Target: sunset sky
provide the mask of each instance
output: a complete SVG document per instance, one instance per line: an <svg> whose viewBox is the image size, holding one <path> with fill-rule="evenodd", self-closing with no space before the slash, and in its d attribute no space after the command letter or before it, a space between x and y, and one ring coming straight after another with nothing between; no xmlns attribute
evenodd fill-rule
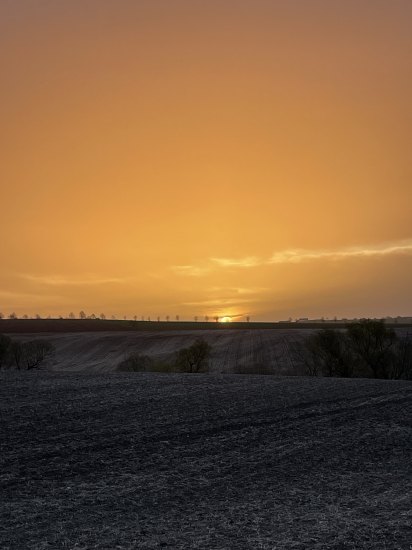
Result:
<svg viewBox="0 0 412 550"><path fill-rule="evenodd" d="M66 315L71 311L113 315L192 318L207 315L251 316L252 320L276 320L299 317L343 317L412 315L412 1L404 0L4 0L0 1L0 183L1 187L0 248L0 312L17 314Z"/></svg>

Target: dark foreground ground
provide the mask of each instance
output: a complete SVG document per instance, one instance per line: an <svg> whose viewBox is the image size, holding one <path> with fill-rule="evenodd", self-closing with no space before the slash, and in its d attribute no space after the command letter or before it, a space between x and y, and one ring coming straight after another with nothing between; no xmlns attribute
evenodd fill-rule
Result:
<svg viewBox="0 0 412 550"><path fill-rule="evenodd" d="M0 466L1 494L0 545L1 549L155 549L341 549L408 550L412 544L411 507L412 383L393 381L290 378L255 376L171 375L151 374L69 375L34 372L20 375L5 373L0 378L1 445Z"/></svg>

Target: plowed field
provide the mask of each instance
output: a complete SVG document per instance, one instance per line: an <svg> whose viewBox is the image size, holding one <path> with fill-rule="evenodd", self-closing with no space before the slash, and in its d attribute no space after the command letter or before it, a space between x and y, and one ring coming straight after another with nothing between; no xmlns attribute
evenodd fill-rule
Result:
<svg viewBox="0 0 412 550"><path fill-rule="evenodd" d="M411 520L412 383L399 381L291 378L261 376L156 374L60 374L44 372L17 373L11 371L0 374L0 488L1 492L0 547L5 550L46 549L167 549L362 550L409 550L412 543Z"/></svg>
<svg viewBox="0 0 412 550"><path fill-rule="evenodd" d="M235 330L227 329L223 330L202 330L148 331L53 333L18 334L10 336L22 340L44 338L52 342L56 350L55 356L47 367L59 371L81 371L96 372L113 371L122 360L132 353L138 353L165 360L172 357L178 349L189 346L200 336L209 342L212 347L212 352L209 364L209 371L219 373L268 372L280 375L302 374L303 370L296 352L296 343L302 341L305 336L311 332L309 329L272 329Z"/></svg>

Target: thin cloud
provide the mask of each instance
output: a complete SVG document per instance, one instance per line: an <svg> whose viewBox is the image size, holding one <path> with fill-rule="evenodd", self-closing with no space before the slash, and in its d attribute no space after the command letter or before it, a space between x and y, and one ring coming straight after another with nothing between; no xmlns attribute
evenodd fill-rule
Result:
<svg viewBox="0 0 412 550"><path fill-rule="evenodd" d="M376 245L349 247L345 247L333 249L307 249L299 248L287 249L275 252L268 258L260 258L256 256L249 256L241 258L222 258L212 257L208 259L209 264L204 262L200 265L188 265L172 266L171 268L177 275L199 277L203 276L220 268L250 268L264 266L288 264L295 264L303 262L321 260L342 260L354 258L362 258L385 257L400 255L407 255L412 254L412 240L405 240L389 243L384 243ZM237 288L238 294L247 293L260 292L265 289L245 289Z"/></svg>
<svg viewBox="0 0 412 550"><path fill-rule="evenodd" d="M338 249L316 249L312 250L302 249L290 249L274 253L267 263L272 264L299 263L304 261L328 259L335 260L355 258L363 258L378 257L402 254L412 254L412 241L402 241L395 243L388 243L376 246L353 247L349 247Z"/></svg>
<svg viewBox="0 0 412 550"><path fill-rule="evenodd" d="M170 268L175 274L179 275L195 277L199 277L205 275L211 271L210 267L206 267L190 265L175 265Z"/></svg>
<svg viewBox="0 0 412 550"><path fill-rule="evenodd" d="M239 287L233 290L236 290L238 294L246 295L249 294L258 294L266 292L270 290L269 288L265 287L249 287L247 288Z"/></svg>
<svg viewBox="0 0 412 550"><path fill-rule="evenodd" d="M231 258L210 258L211 261L222 267L254 267L262 264L262 260L257 257L253 256L246 257L237 259Z"/></svg>
<svg viewBox="0 0 412 550"><path fill-rule="evenodd" d="M242 295L257 294L265 292L271 290L266 287L222 287L216 286L209 289L211 292L224 293L229 293Z"/></svg>
<svg viewBox="0 0 412 550"><path fill-rule="evenodd" d="M51 275L41 276L26 274L21 274L20 277L25 280L45 285L56 286L77 286L115 284L120 284L126 282L126 279L122 278L95 278L91 276L87 278L77 279L73 279L57 275Z"/></svg>
<svg viewBox="0 0 412 550"><path fill-rule="evenodd" d="M184 302L183 305L188 306L209 306L213 307L218 306L222 307L223 306L227 307L234 306L241 304L253 303L255 301L252 299L243 299L227 298L218 299L204 300L189 302Z"/></svg>

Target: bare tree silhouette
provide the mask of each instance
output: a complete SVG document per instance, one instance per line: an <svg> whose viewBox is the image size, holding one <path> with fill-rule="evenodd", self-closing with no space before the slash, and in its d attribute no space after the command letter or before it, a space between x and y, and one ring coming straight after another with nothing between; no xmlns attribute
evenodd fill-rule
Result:
<svg viewBox="0 0 412 550"><path fill-rule="evenodd" d="M54 350L54 346L49 342L45 340L34 340L36 341L31 341L21 344L22 348L22 359L26 366L27 370L38 368L41 364L46 359L53 354Z"/></svg>
<svg viewBox="0 0 412 550"><path fill-rule="evenodd" d="M211 347L204 339L200 338L195 341L190 347L181 349L176 353L175 360L175 365L179 371L194 373L192 372L198 372L207 368L207 363L211 353Z"/></svg>
<svg viewBox="0 0 412 550"><path fill-rule="evenodd" d="M15 364L17 369L20 370L22 357L23 348L22 347L22 343L18 341L12 341L11 344L10 349L11 357Z"/></svg>

